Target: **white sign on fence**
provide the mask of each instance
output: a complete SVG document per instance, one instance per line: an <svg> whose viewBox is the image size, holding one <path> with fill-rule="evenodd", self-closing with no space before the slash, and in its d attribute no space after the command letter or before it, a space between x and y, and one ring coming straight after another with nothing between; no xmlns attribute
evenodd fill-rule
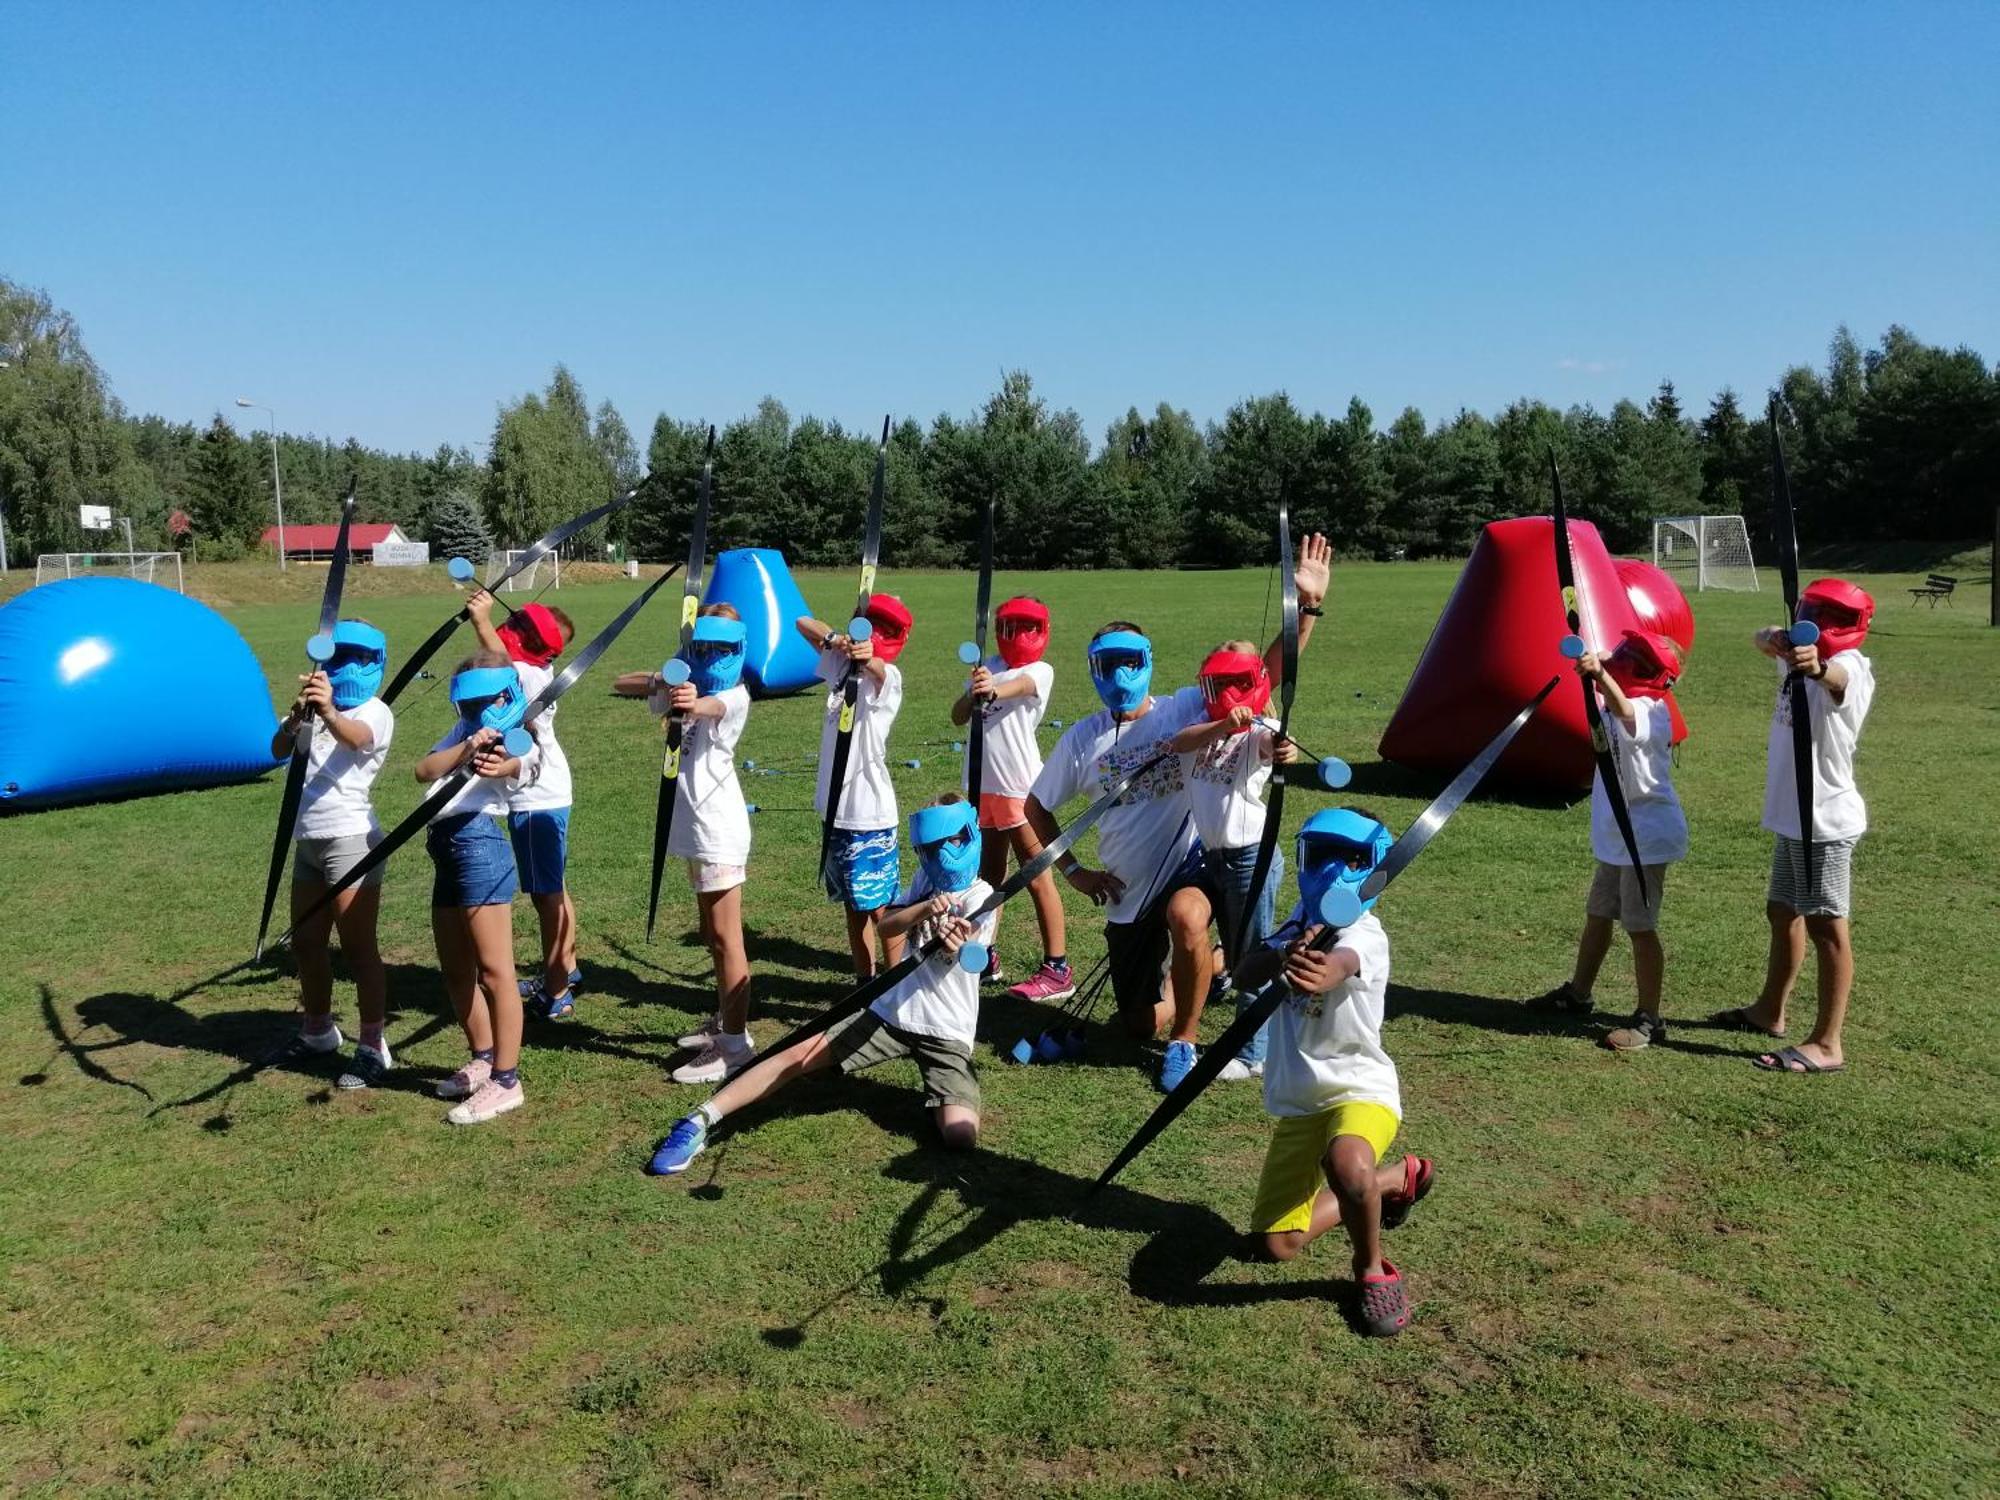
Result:
<svg viewBox="0 0 2000 1500"><path fill-rule="evenodd" d="M106 531L112 529L113 517L111 506L85 505L79 507L80 523L83 530Z"/></svg>
<svg viewBox="0 0 2000 1500"><path fill-rule="evenodd" d="M373 546L371 554L373 564L377 566L420 566L429 563L429 544L425 542L412 542L396 543L384 542Z"/></svg>

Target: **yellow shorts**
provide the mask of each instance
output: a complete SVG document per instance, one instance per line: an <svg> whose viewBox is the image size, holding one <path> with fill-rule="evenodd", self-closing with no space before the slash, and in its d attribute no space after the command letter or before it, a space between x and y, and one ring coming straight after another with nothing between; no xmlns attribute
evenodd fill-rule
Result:
<svg viewBox="0 0 2000 1500"><path fill-rule="evenodd" d="M1314 1115L1279 1118L1261 1171L1250 1227L1253 1234L1304 1230L1310 1226L1313 1203L1325 1184L1323 1159L1336 1136L1358 1136L1368 1142L1378 1164L1397 1134L1400 1118L1384 1104L1354 1100Z"/></svg>

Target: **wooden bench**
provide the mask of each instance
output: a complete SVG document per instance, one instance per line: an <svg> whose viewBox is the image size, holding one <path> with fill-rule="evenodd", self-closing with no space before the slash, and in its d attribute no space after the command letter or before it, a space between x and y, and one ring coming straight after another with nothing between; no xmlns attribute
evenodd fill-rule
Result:
<svg viewBox="0 0 2000 1500"><path fill-rule="evenodd" d="M1919 600L1927 600L1933 609L1940 598L1949 604L1958 582L1956 578L1935 574L1929 574L1925 586L1909 588L1913 604Z"/></svg>

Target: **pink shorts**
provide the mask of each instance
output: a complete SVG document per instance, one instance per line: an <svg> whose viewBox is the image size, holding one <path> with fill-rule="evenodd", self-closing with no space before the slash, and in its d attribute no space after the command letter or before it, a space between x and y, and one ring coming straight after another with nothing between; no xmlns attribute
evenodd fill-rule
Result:
<svg viewBox="0 0 2000 1500"><path fill-rule="evenodd" d="M978 823L980 828L1001 831L1021 826L1026 823L1025 797L1011 797L987 793L980 796Z"/></svg>
<svg viewBox="0 0 2000 1500"><path fill-rule="evenodd" d="M729 890L745 883L747 879L747 867L690 858L686 861L692 886L698 893L710 894Z"/></svg>

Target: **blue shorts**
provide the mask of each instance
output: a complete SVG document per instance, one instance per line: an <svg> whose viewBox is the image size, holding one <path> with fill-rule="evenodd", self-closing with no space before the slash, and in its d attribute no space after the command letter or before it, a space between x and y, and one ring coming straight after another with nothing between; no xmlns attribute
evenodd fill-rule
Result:
<svg viewBox="0 0 2000 1500"><path fill-rule="evenodd" d="M855 911L866 912L882 909L894 899L900 887L900 867L897 829L893 827L881 830L834 830L828 868L822 875L827 894Z"/></svg>
<svg viewBox="0 0 2000 1500"><path fill-rule="evenodd" d="M495 818L483 814L467 813L442 816L431 823L426 830L426 846L436 866L432 898L433 908L468 908L511 903L517 891L516 874L508 842Z"/></svg>
<svg viewBox="0 0 2000 1500"><path fill-rule="evenodd" d="M508 826L522 891L532 896L559 894L565 889L568 833L570 808L558 808L509 813Z"/></svg>

